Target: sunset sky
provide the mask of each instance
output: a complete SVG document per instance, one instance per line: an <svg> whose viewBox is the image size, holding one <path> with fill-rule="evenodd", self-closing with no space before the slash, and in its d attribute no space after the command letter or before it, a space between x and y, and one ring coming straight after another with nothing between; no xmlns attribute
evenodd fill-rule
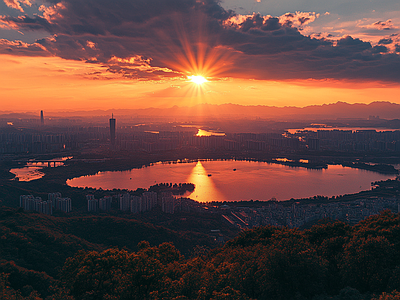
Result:
<svg viewBox="0 0 400 300"><path fill-rule="evenodd" d="M232 103L247 105L302 106L343 101L351 103L369 103L375 101L400 102L400 0L283 0L279 1L265 0L139 0L0 0L0 111L79 110L187 106L203 103L219 104ZM193 82L187 76L204 76L208 81L200 85Z"/></svg>

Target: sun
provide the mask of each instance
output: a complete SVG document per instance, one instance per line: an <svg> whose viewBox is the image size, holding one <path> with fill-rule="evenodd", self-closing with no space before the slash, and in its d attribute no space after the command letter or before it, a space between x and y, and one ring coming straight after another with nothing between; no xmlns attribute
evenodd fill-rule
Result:
<svg viewBox="0 0 400 300"><path fill-rule="evenodd" d="M202 85L204 83L209 81L204 77L200 75L190 75L192 76L188 76L188 79L192 82L198 85Z"/></svg>

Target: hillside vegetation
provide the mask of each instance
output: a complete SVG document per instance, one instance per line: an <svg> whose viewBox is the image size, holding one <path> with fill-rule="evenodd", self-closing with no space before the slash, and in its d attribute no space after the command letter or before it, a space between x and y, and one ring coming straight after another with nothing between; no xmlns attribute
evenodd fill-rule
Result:
<svg viewBox="0 0 400 300"><path fill-rule="evenodd" d="M109 247L113 243L98 244L100 236L91 237L90 233L98 224L103 229L112 224L121 230L122 226L116 221L94 218L66 220L64 225L50 219L34 231L28 217L24 224L14 224L2 216L0 255L3 260L1 266L0 299L182 299L272 299L276 300L297 299L331 300L348 299L400 299L400 248L400 215L384 212L379 215L373 216L352 227L342 222L320 224L306 230L271 227L261 227L245 231L219 248L207 251L200 247L196 253L186 257L171 243L163 243L152 247L148 241L139 242L136 248L123 248ZM146 228L155 235L147 237L153 244L158 233L168 239L174 236L167 229ZM59 261L68 257L57 274L47 270L49 264L57 265ZM35 262L21 251L17 254L12 252L29 246L29 253L35 253ZM86 233L79 234L73 229L81 222L86 225ZM53 234L49 235L39 234L43 228L52 228ZM25 285L14 281L12 276L19 276L25 280ZM111 231L100 231L109 242ZM140 239L142 235L135 235L133 230L126 233ZM11 262L11 258L19 256L20 260ZM18 242L24 246L12 248Z"/></svg>

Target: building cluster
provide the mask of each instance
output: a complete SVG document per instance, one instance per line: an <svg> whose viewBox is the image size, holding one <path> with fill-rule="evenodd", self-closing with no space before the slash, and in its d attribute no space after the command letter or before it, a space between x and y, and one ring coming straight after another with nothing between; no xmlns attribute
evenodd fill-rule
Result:
<svg viewBox="0 0 400 300"><path fill-rule="evenodd" d="M144 192L141 196L137 196L127 193L116 195L117 203L117 209L123 211L129 211L133 213L137 213L151 210L153 208L157 205L157 193L153 192ZM95 212L99 210L104 211L110 211L113 207L113 196L106 196L96 200L93 194L86 195L87 204L87 208L88 212Z"/></svg>
<svg viewBox="0 0 400 300"><path fill-rule="evenodd" d="M61 133L44 133L12 132L8 132L4 131L0 133L0 153L4 154L35 153L50 153L59 152L65 149L68 143L66 135Z"/></svg>
<svg viewBox="0 0 400 300"><path fill-rule="evenodd" d="M396 152L400 151L400 131L396 130L392 131L360 130L325 130L309 131L305 130L294 133L285 132L284 134L278 133L231 133L224 135L197 136L192 132L179 132L159 131L135 132L135 135L121 132L117 140L116 145L122 150L139 150L151 153L155 152L189 148L193 148L214 151L281 151L292 152L308 150L311 151L331 151L352 152L356 151L367 152Z"/></svg>
<svg viewBox="0 0 400 300"><path fill-rule="evenodd" d="M157 204L158 197L156 192L145 192L140 196L131 195L128 193L124 193L126 194L119 195L119 210L124 211L129 211L133 213L138 213L152 210Z"/></svg>
<svg viewBox="0 0 400 300"><path fill-rule="evenodd" d="M43 116L41 114L41 126L34 130L22 129L17 130L11 125L0 133L0 153L5 154L34 153L55 153L67 150L98 149L102 147L111 145L113 149L128 151L144 151L150 153L175 150L196 149L211 151L279 151L292 152L308 150L313 151L338 151L347 152L360 151L387 152L400 151L400 130L387 131L365 130L302 130L294 133L281 131L266 133L228 133L208 132L209 136L197 136L197 129L192 127L164 125L156 125L157 131L151 125L141 124L130 126L117 126L116 120L112 115L108 125L100 126L83 126L75 124L70 120L69 127L62 126L54 127L45 127Z"/></svg>
<svg viewBox="0 0 400 300"><path fill-rule="evenodd" d="M313 151L334 151L351 152L355 151L376 152L387 152L400 151L400 130L387 131L365 130L301 130L294 133L280 130L268 133L237 133L207 132L208 136L197 136L198 128L182 125L172 125L168 123L155 125L151 122L147 124L137 124L132 126L122 125L118 127L114 115L109 119L109 123L102 126L94 126L81 120L67 119L49 119L45 121L43 111L40 111L40 120L27 120L26 124L19 120L21 128L14 128L13 122L7 122L8 126L0 133L0 154L43 153L56 153L67 150L97 149L111 145L113 149L129 151L143 151L151 153L164 151L194 149L199 149L211 151L281 151L292 152L308 150ZM369 120L379 120L379 117L370 116ZM46 126L49 121L52 126Z"/></svg>
<svg viewBox="0 0 400 300"><path fill-rule="evenodd" d="M4 128L0 134L0 154L22 154L31 153L36 154L53 153L57 153L68 150L77 150L98 148L101 145L112 143L115 141L115 119L110 119L110 129L106 126L82 126L74 125L74 120L67 120L70 126L64 126L53 122L54 127L44 127L43 110L41 113L40 126L38 127L28 123L23 125L23 127L18 129L11 126Z"/></svg>
<svg viewBox="0 0 400 300"><path fill-rule="evenodd" d="M35 211L49 215L52 215L53 210L57 210L62 211L67 213L72 210L71 199L66 197L63 198L59 192L54 193L49 193L47 201L43 201L41 197L35 197L32 195L20 195L20 206L25 210Z"/></svg>
<svg viewBox="0 0 400 300"><path fill-rule="evenodd" d="M89 212L94 211L100 210L107 211L111 210L112 204L112 196L106 196L100 199L95 199L94 195L90 194L88 194L87 196L86 194L87 205L87 209Z"/></svg>
<svg viewBox="0 0 400 300"><path fill-rule="evenodd" d="M150 211L156 207L159 207L164 213L173 214L176 212L198 212L204 210L204 207L199 203L193 200L186 198L175 198L171 192L163 192L159 193L153 192L143 192L140 196L132 195L129 193L119 194L114 196L106 196L99 199L95 199L94 195L90 194L86 195L87 207L88 212L105 211L109 211L113 208L121 211L130 212L134 214Z"/></svg>
<svg viewBox="0 0 400 300"><path fill-rule="evenodd" d="M310 222L328 218L332 220L338 220L347 222L351 224L355 224L368 217L379 213L384 210L389 210L395 213L400 212L400 202L398 198L386 198L372 197L365 199L361 199L348 202L336 202L320 204L306 204L294 203L290 206L284 206L278 202L272 201L261 207L257 208L242 207L232 208L226 205L219 208L224 219L232 225L242 228L249 228L263 225L286 226L291 228L298 227Z"/></svg>
<svg viewBox="0 0 400 300"><path fill-rule="evenodd" d="M301 131L294 134L288 134L288 136L296 137L303 141L309 150L323 151L360 152L396 152L400 151L400 131L385 131L379 132L375 130L358 130L354 131L350 130L318 130L316 131Z"/></svg>
<svg viewBox="0 0 400 300"><path fill-rule="evenodd" d="M254 151L270 151L283 149L288 150L296 150L300 149L300 140L295 137L286 137L279 133L265 133L259 134L247 133L225 134L206 136L198 136L191 132L166 132L137 132L134 136L130 135L120 134L119 146L121 150L139 150L151 153L160 151L164 151L180 149L202 149L212 151L241 151L245 150Z"/></svg>

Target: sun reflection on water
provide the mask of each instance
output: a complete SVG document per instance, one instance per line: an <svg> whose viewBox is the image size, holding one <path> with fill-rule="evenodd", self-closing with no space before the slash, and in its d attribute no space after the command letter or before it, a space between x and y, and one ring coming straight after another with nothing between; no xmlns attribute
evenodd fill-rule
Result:
<svg viewBox="0 0 400 300"><path fill-rule="evenodd" d="M216 187L212 178L212 174L208 174L206 170L200 161L199 160L193 169L192 169L191 173L186 180L186 182L195 183L195 188L194 192L190 196L190 198L196 200L200 202L204 202L216 200L226 200L224 196Z"/></svg>
<svg viewBox="0 0 400 300"><path fill-rule="evenodd" d="M197 132L196 136L207 136L205 137L212 136L225 136L226 134L222 132L216 132L212 130L208 130L198 129L198 134Z"/></svg>

